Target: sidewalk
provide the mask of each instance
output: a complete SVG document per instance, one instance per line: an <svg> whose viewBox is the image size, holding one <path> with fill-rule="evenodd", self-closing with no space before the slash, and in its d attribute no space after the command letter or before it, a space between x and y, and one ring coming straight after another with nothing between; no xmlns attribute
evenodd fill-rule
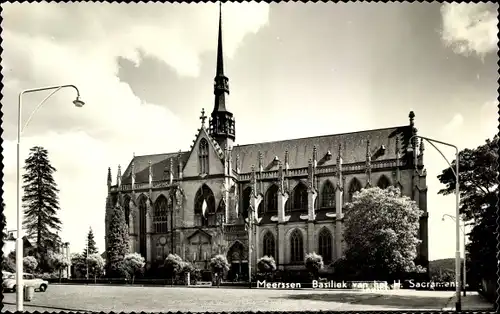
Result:
<svg viewBox="0 0 500 314"><path fill-rule="evenodd" d="M467 295L465 297L461 293L461 301L462 311L494 311L494 304L489 302L476 291L467 291ZM449 310L455 311L456 296L454 291L453 294L448 301L446 307L441 310L445 311L451 311Z"/></svg>

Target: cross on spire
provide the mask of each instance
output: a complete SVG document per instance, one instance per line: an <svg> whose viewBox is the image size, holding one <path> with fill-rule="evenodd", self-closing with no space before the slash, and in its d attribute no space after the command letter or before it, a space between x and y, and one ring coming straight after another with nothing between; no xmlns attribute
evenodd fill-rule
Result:
<svg viewBox="0 0 500 314"><path fill-rule="evenodd" d="M205 111L203 107L201 113L203 114L200 117L201 122L202 120L202 127L206 126L205 125L205 121L207 117L205 114Z"/></svg>

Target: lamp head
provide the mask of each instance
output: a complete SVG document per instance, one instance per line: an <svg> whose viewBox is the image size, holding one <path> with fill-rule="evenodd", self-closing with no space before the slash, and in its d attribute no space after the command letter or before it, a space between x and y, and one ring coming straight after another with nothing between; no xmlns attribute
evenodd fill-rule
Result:
<svg viewBox="0 0 500 314"><path fill-rule="evenodd" d="M81 100L79 94L76 99L73 102L73 103L75 106L80 108L84 106L85 102L84 102Z"/></svg>

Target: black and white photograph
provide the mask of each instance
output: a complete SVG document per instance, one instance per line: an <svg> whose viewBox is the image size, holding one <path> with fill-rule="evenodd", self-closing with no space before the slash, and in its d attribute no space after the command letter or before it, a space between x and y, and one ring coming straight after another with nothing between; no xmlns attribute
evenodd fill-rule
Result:
<svg viewBox="0 0 500 314"><path fill-rule="evenodd" d="M2 312L129 312L386 311L499 311L498 152L499 130L498 5L493 2L471 3L346 2L149 2L113 3L89 1L24 3L4 1L0 4L1 32L2 245Z"/></svg>

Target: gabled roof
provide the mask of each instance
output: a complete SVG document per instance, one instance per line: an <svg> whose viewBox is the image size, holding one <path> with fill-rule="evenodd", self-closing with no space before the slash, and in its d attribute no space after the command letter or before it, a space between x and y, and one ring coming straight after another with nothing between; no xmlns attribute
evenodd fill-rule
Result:
<svg viewBox="0 0 500 314"><path fill-rule="evenodd" d="M210 234L205 231L201 229L198 229L196 230L188 236L187 235L187 239L191 239L193 237L197 234L200 234L205 235L211 242L212 236Z"/></svg>
<svg viewBox="0 0 500 314"><path fill-rule="evenodd" d="M219 158L220 161L223 161L224 156L224 152L223 151L215 140L208 133L206 128L202 127L203 128L200 128L195 140L195 144L201 136L202 134L205 135L209 142ZM186 159L186 162L188 161L195 148L193 145L192 148L188 155ZM184 162L184 167L186 164L186 163L185 164Z"/></svg>
<svg viewBox="0 0 500 314"><path fill-rule="evenodd" d="M411 126L407 126L395 127L363 131L351 133L337 134L271 142L260 143L244 145L240 145L233 147L233 162L236 161L236 154L239 154L240 166L240 173L246 173L251 172L252 164L258 169L259 151L263 156L263 168L270 166L276 156L284 164L285 156L285 151L288 151L290 168L303 168L308 166L308 161L312 158L314 145L317 149L318 165L335 165L338 154L339 144L342 144L342 152L341 156L344 164L348 163L363 162L366 160L366 148L367 140L370 140L370 147L373 154L383 144L385 147L385 154L380 156L372 157L372 161L390 159L396 159L396 137L399 137L401 150L407 149L405 145L411 136ZM329 150L332 157L328 160L324 158ZM236 164L232 167L236 170Z"/></svg>

